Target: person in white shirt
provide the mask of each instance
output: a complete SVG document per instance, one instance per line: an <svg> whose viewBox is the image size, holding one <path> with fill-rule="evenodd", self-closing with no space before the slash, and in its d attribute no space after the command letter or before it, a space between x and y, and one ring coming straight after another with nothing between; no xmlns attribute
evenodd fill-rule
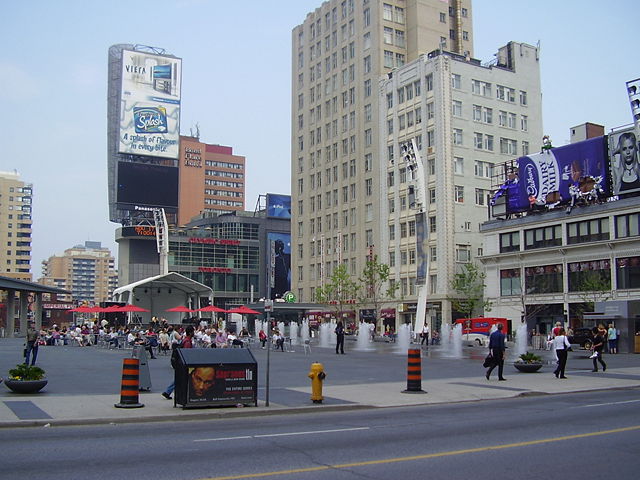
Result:
<svg viewBox="0 0 640 480"><path fill-rule="evenodd" d="M421 341L421 345L425 344L429 345L429 327L427 323L425 321L425 323L422 330L421 337L422 337Z"/></svg>
<svg viewBox="0 0 640 480"><path fill-rule="evenodd" d="M558 359L558 365L554 373L557 378L566 379L565 371L570 344L565 334L565 330L561 327L559 330L557 335L552 340L553 344L553 348L555 352Z"/></svg>

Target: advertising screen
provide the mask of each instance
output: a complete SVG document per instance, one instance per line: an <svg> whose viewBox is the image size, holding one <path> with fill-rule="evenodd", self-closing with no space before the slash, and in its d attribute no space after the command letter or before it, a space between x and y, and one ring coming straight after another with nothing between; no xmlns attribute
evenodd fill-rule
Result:
<svg viewBox="0 0 640 480"><path fill-rule="evenodd" d="M118 162L117 201L119 208L134 209L138 206L145 207L155 207L175 210L178 205L178 168L127 162Z"/></svg>
<svg viewBox="0 0 640 480"><path fill-rule="evenodd" d="M605 197L611 195L608 177L608 159L606 137L602 136L518 158L517 163L517 173L513 173L494 195L491 201L492 205L506 203L506 209L508 213L522 212L539 207L551 208L556 205L571 204L572 195L587 188L598 191L600 196Z"/></svg>
<svg viewBox="0 0 640 480"><path fill-rule="evenodd" d="M179 134L181 87L181 59L128 50L122 50L122 78L120 124L118 152L122 153L169 158L179 158Z"/></svg>
<svg viewBox="0 0 640 480"><path fill-rule="evenodd" d="M267 216L270 217L284 218L291 219L291 196L287 195L267 194Z"/></svg>
<svg viewBox="0 0 640 480"><path fill-rule="evenodd" d="M640 191L640 159L638 153L639 148L638 139L634 133L634 129L632 127L612 132L609 136L609 148L612 188L612 195L622 195L629 193Z"/></svg>
<svg viewBox="0 0 640 480"><path fill-rule="evenodd" d="M281 298L283 294L291 289L291 235L288 233L282 233L270 232L267 234L268 246L267 251L269 256L267 260L267 265L270 265L270 272L269 279L271 291L271 299Z"/></svg>
<svg viewBox="0 0 640 480"><path fill-rule="evenodd" d="M208 405L224 405L242 403L255 403L257 392L257 364L216 364L212 365L197 366L188 368L188 376L187 401L191 406Z"/></svg>

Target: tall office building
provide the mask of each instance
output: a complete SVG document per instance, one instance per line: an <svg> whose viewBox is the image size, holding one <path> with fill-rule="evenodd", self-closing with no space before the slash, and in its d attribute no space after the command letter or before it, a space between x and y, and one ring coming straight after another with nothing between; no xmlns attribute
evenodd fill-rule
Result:
<svg viewBox="0 0 640 480"><path fill-rule="evenodd" d="M471 1L410 0L381 2L371 1L357 2L336 0L324 3L292 31L292 233L293 253L292 283L299 298L309 302L337 265L344 262L352 275L359 276L369 255L374 254L392 267L393 279L399 283L403 301L395 306L401 315L389 314L386 323L397 324L412 321L416 312L418 251L415 216L417 212L409 202L407 170L401 164L400 145L415 139L425 165L426 196L435 195L433 203L423 205L423 213L438 223L425 227L432 232L424 249L434 256L425 275L432 279L429 318L450 320L449 284L457 262L472 261L479 252L479 223L486 218L486 199L493 165L519 155L523 148L536 148L541 134L540 95L538 52L532 47L513 43L501 49L493 65L485 66L473 58ZM423 250L423 264L429 260Z"/></svg>
<svg viewBox="0 0 640 480"><path fill-rule="evenodd" d="M0 172L0 241L3 247L0 251L0 261L2 276L31 281L32 277L30 269L31 256L32 212L32 198L33 186L21 180L18 171L13 172Z"/></svg>
<svg viewBox="0 0 640 480"><path fill-rule="evenodd" d="M108 248L103 248L100 242L87 241L82 245L77 245L64 251L63 256L53 256L43 262L43 269L44 277L37 281L42 284L65 289L72 292L71 299L63 295L58 295L58 299L72 301L78 304L85 302L89 304L96 304L110 300L113 292L117 285L117 272L115 268L115 259Z"/></svg>

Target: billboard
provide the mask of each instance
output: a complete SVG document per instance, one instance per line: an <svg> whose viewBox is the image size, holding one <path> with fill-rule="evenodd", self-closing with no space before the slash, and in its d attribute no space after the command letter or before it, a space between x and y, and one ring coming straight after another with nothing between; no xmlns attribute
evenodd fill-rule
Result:
<svg viewBox="0 0 640 480"><path fill-rule="evenodd" d="M270 273L268 277L271 295L271 299L281 298L285 293L291 289L291 233L282 233L270 232L267 234L268 246L266 250L268 255L267 263L270 267Z"/></svg>
<svg viewBox="0 0 640 480"><path fill-rule="evenodd" d="M603 197L610 195L607 143L606 137L602 136L580 142L546 150L535 154L518 158L517 167L495 193L491 200L491 205L503 208L506 202L506 213L517 213L543 207L552 208L558 205L570 205L577 197L592 194Z"/></svg>
<svg viewBox="0 0 640 480"><path fill-rule="evenodd" d="M116 201L119 208L137 209L136 207L164 208L168 211L175 212L178 205L178 168L129 162L118 162L118 169L116 195Z"/></svg>
<svg viewBox="0 0 640 480"><path fill-rule="evenodd" d="M291 219L291 196L289 195L267 194L267 217L271 217Z"/></svg>
<svg viewBox="0 0 640 480"><path fill-rule="evenodd" d="M640 159L638 155L639 148L638 139L632 126L628 128L618 130L609 134L609 153L612 184L612 195L622 195L640 191Z"/></svg>
<svg viewBox="0 0 640 480"><path fill-rule="evenodd" d="M177 159L179 155L179 132L181 89L181 59L132 50L122 50L122 73L120 122L118 148L118 153L141 155Z"/></svg>

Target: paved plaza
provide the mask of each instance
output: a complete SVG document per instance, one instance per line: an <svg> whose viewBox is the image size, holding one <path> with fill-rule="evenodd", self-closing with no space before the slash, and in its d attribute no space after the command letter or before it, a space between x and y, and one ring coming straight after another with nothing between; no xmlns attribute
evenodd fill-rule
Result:
<svg viewBox="0 0 640 480"><path fill-rule="evenodd" d="M487 348L463 346L461 358L453 358L447 349L437 346L425 348L413 343L409 348L421 348L422 384L423 394L402 393L406 389L407 353L392 343L376 342L368 345L365 350L357 350L357 341L346 340L345 355L336 355L334 348L322 348L312 341L310 352L301 345L293 345L289 352L271 351L269 357L269 406L265 406L267 352L256 345L251 349L258 363L258 406L191 409L175 408L173 402L163 398L160 394L173 378L169 355L148 360L152 389L140 392L139 401L144 404L144 408L128 409L115 408L114 404L119 402L123 359L131 356L132 350L116 350L99 347L53 346L40 347L37 364L47 372L48 385L36 395L19 395L0 384L0 427L130 422L219 417L233 415L249 415L334 409L383 407L487 400L538 394L551 394L617 388L640 388L640 355L628 354L604 355L609 368L604 372L592 373L588 352L578 350L570 353L567 368L568 380L557 380L552 373L555 367L551 352L537 351L546 361L539 373L519 373L512 365L515 355L511 347L505 366L506 383L485 379L482 364ZM0 376L7 377L9 370L22 360L23 339L0 339ZM322 362L327 375L323 391L323 404L315 404L310 401L311 384L308 374L313 362Z"/></svg>

